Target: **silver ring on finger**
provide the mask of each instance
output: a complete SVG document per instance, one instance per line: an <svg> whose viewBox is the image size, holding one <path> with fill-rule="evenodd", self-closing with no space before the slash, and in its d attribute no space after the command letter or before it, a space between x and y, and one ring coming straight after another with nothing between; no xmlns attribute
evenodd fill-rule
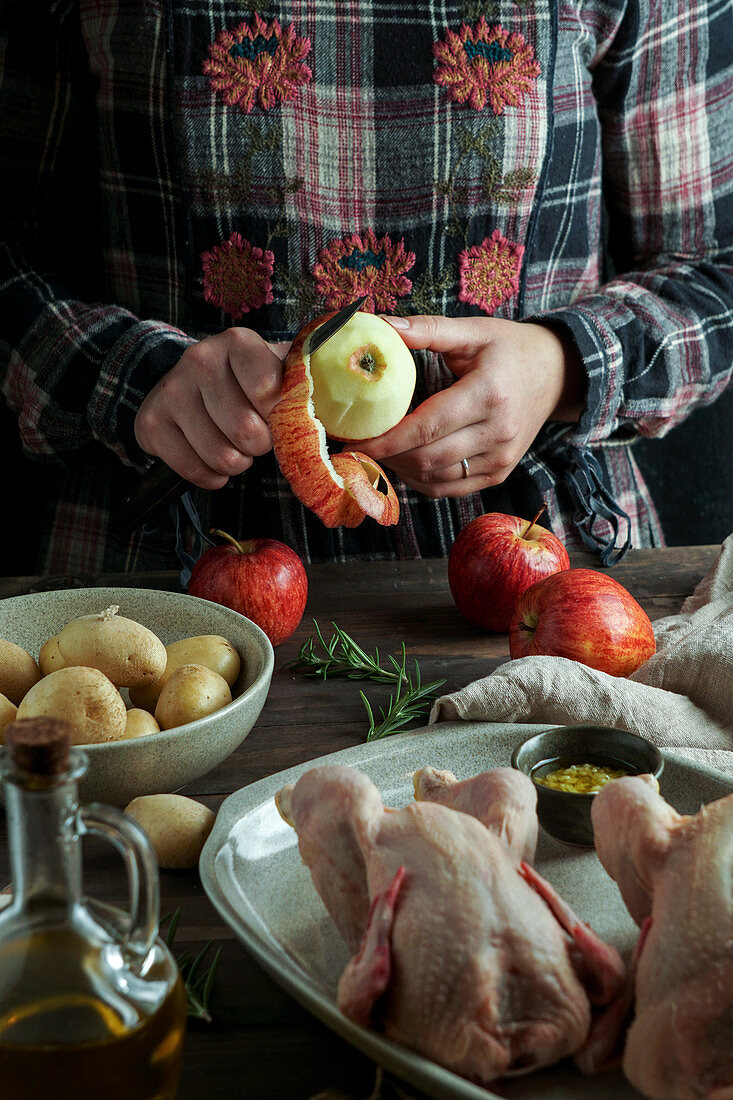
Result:
<svg viewBox="0 0 733 1100"><path fill-rule="evenodd" d="M462 473L463 480L469 476L469 462L467 458L463 458L461 461Z"/></svg>

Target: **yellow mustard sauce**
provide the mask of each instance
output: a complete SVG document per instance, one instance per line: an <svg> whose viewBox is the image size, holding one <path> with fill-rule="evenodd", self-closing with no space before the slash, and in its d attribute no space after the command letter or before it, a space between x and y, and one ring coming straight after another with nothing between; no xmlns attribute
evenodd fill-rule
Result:
<svg viewBox="0 0 733 1100"><path fill-rule="evenodd" d="M536 779L537 783L552 789L573 793L595 793L611 780L627 776L627 771L586 763L580 763L556 769Z"/></svg>

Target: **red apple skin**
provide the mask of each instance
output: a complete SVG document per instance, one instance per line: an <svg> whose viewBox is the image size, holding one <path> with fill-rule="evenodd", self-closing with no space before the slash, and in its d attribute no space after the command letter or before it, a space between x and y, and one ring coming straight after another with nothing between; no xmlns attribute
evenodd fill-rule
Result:
<svg viewBox="0 0 733 1100"><path fill-rule="evenodd" d="M205 551L193 566L187 593L229 607L255 622L267 635L274 647L288 639L297 628L303 616L308 594L307 574L300 558L289 546L276 540L263 538L216 546Z"/></svg>
<svg viewBox="0 0 733 1100"><path fill-rule="evenodd" d="M461 530L450 550L448 564L448 577L451 593L459 610L469 622L492 632L508 632L517 598L521 593L538 580L570 567L568 555L563 543L546 528L518 517L499 513L490 513L477 517Z"/></svg>
<svg viewBox="0 0 733 1100"><path fill-rule="evenodd" d="M531 655L552 655L568 658L609 674L623 677L631 674L656 652L656 644L652 625L646 613L630 593L611 576L593 570L576 568L554 575L536 583L519 597L510 629L510 656L516 658Z"/></svg>

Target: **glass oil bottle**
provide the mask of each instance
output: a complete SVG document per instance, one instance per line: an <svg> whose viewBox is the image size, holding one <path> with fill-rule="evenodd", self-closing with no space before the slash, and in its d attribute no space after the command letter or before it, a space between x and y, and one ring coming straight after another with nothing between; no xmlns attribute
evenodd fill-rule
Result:
<svg viewBox="0 0 733 1100"><path fill-rule="evenodd" d="M5 799L12 872L12 902L0 916L0 1100L174 1100L182 1059L186 1014L186 994L173 956L158 935L159 895L157 864L144 832L119 810L97 804L79 807L77 785L88 764L82 750L72 749L67 724L50 718L28 718L7 727L0 767ZM82 893L81 837L86 833L104 837L118 849L126 865L130 889L130 913L85 898Z"/></svg>

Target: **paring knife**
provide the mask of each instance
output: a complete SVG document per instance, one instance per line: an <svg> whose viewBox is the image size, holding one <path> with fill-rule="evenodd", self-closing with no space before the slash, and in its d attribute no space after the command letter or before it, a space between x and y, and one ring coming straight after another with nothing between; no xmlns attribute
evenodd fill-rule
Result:
<svg viewBox="0 0 733 1100"><path fill-rule="evenodd" d="M156 460L141 477L137 487L124 496L114 516L114 522L117 529L133 531L161 515L168 506L194 486L160 460ZM357 313L368 296L363 296L343 308L316 330L310 339L309 350L311 354L324 344L353 316Z"/></svg>

